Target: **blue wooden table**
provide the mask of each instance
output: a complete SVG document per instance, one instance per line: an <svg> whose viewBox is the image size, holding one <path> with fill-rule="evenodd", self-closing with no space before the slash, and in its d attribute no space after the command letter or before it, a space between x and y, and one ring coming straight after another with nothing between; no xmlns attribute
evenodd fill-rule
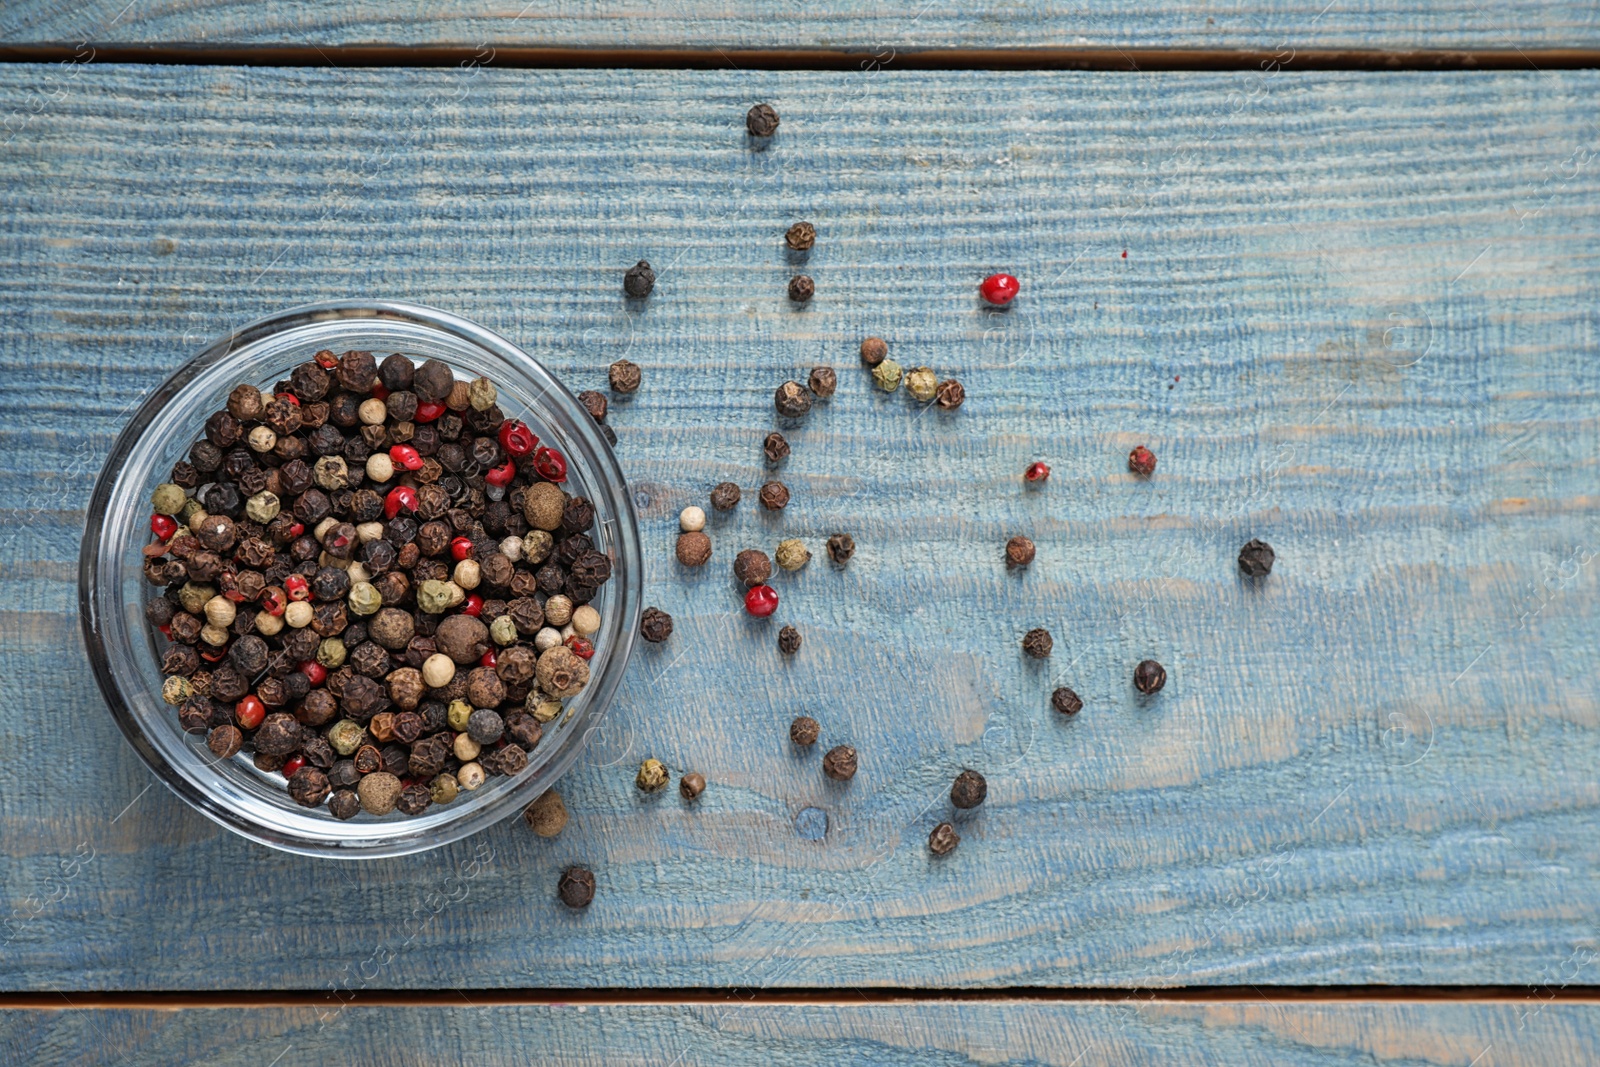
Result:
<svg viewBox="0 0 1600 1067"><path fill-rule="evenodd" d="M1593 973L1600 941L1599 783L1600 364L1596 363L1600 201L1595 72L849 73L67 65L0 64L0 517L0 827L0 1060L39 1063L559 1062L1582 1063L1600 1056ZM198 348L241 323L293 304L355 295L416 300L468 316L522 344L577 389L603 387L607 364L625 356L644 367L644 387L610 416L641 515L650 597L678 620L671 643L639 653L605 731L561 786L573 823L552 841L513 823L424 856L344 865L280 855L228 835L166 793L121 740L86 669L76 614L76 560L89 486L131 407ZM293 4L73 10L38 2L0 14L6 42L281 40L306 13ZM774 385L824 362L839 368L839 393L790 435L788 510L714 516L712 565L686 572L671 558L678 511L724 479L759 486ZM1496 32L1531 45L1593 44L1592 10L1544 4L1490 18L1268 11L1316 40L1468 48ZM744 618L727 568L736 550L801 536L819 557L778 585L805 646L782 661L770 627ZM967 404L951 414L873 389L854 352L867 334L967 385ZM1042 9L1000 32L981 6L928 11L930 42L996 47L1047 39L1073 20ZM801 712L861 750L862 773L842 790L789 749L786 724ZM961 848L936 863L925 846L956 770L986 772L989 802L960 820ZM416 42L428 26L348 5L297 40ZM877 15L843 3L808 23L775 18L768 43L869 39ZM696 806L637 793L632 772L647 754L711 782ZM790 305L782 231L799 218L817 224L812 304ZM1143 13L1105 39L1204 45L1197 21ZM575 915L554 899L557 872L580 861L597 871L596 904ZM1279 563L1264 585L1240 579L1233 557L1251 536L1272 541ZM573 5L555 7L550 41L617 44ZM643 312L620 300L620 271L644 256L661 278ZM978 307L975 282L998 269L1023 279L1009 312ZM784 116L771 148L752 152L741 118L760 99ZM1128 679L1147 656L1167 664L1166 691L1139 700ZM1001 546L1022 531L1040 547L1031 569L1007 573ZM1040 624L1057 637L1049 663L1024 662L1018 638ZM846 570L827 565L820 543L843 529L861 546ZM632 8L607 25L657 39L678 32ZM685 17L732 21L734 45L758 35L738 4ZM446 5L436 40L469 40L479 23ZM1161 458L1149 482L1126 473L1126 452L1144 442ZM1085 697L1075 720L1049 710L1059 683ZM1025 489L1020 472L1037 458L1055 469L1046 487ZM1265 14L1251 44L1282 36Z"/></svg>

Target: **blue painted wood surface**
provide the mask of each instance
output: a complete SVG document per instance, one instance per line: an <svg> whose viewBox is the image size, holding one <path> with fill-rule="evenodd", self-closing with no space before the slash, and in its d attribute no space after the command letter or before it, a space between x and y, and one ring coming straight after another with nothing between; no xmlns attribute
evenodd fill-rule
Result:
<svg viewBox="0 0 1600 1067"><path fill-rule="evenodd" d="M0 1011L0 1048L37 1067L162 1067L177 1063L287 1067L334 1062L387 1067L444 1064L638 1065L642 1067L775 1063L826 1067L843 1062L915 1067L980 1063L1069 1067L1177 1067L1224 1064L1234 1067L1310 1067L1339 1062L1379 1063L1391 1066L1557 1067L1590 1064L1600 1055L1599 1009L1587 1005L1522 1003L1404 1005L1276 1002L1264 999L1243 1003L1112 1003L934 1002L886 1005L620 1005L458 1006L447 1008L367 1007L153 1010Z"/></svg>
<svg viewBox="0 0 1600 1067"><path fill-rule="evenodd" d="M1594 74L1349 76L791 75L94 68L78 71L0 68L0 113L25 114L0 160L0 672L1 984L8 989L536 986L1170 985L1192 983L1550 983L1593 950L1600 884L1595 565L1600 396ZM639 655L607 733L563 786L574 822L553 842L511 824L433 855L349 866L281 856L232 838L156 787L106 717L79 648L74 568L88 487L129 406L209 339L265 312L309 300L366 294L420 300L470 316L530 348L576 388L600 387L613 358L643 365L645 386L612 415L641 509L651 598L679 619L672 643ZM712 522L713 564L687 574L671 560L676 512L723 478L758 486L773 386L821 361L840 368L839 394L790 432L792 505L779 517L747 505ZM968 404L950 415L871 390L854 353L866 333L967 383ZM820 558L778 584L785 603L770 625L744 618L728 568L737 549L803 536ZM960 851L935 864L924 842L962 766L989 774L989 803L961 820ZM861 750L862 774L839 788L784 739L800 711ZM813 304L790 306L781 232L800 217L818 224ZM710 779L698 807L635 792L632 769L647 754ZM554 901L556 872L576 861L598 871L599 900L579 916ZM755 99L771 99L786 122L767 152L746 145L740 117ZM1261 587L1240 581L1233 556L1254 535L1277 546L1279 567ZM977 307L976 281L997 268L1020 276L1024 293L1008 313ZM644 255L661 274L647 309L621 302L620 271ZM1136 699L1129 672L1153 655L1172 678L1156 701ZM1007 574L1000 546L1019 531L1040 544L1031 570ZM861 548L842 573L820 559L822 538L844 528ZM1035 624L1056 632L1049 664L1023 662L1017 640ZM1128 476L1123 457L1142 441L1161 457L1151 482ZM1087 709L1064 722L1047 705L1060 682L1083 694ZM825 838L802 841L794 821L809 806L827 814ZM1046 488L1024 489L1021 469L1036 458L1056 468ZM806 635L793 662L773 649L783 621Z"/></svg>
<svg viewBox="0 0 1600 1067"><path fill-rule="evenodd" d="M1581 0L1511 0L1490 4L1469 0L1361 0L1357 3L1301 4L1279 0L1229 0L1223 3L1148 4L1127 0L1079 4L993 0L908 4L834 0L797 4L758 0L707 0L663 6L620 0L559 0L553 3L496 5L477 0L340 0L336 4L311 0L182 0L154 5L101 0L64 4L57 0L12 0L0 13L0 42L172 43L462 45L592 48L758 49L839 48L869 52L880 64L904 53L933 48L1154 47L1282 49L1286 58L1303 48L1438 48L1593 47L1600 42L1600 12Z"/></svg>

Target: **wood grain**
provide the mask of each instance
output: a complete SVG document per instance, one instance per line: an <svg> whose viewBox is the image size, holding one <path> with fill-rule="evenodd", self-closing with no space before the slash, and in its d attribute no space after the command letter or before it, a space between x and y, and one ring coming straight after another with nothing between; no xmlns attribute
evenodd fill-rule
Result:
<svg viewBox="0 0 1600 1067"><path fill-rule="evenodd" d="M683 1007L626 1005L418 1008L341 1007L244 1009L0 1011L0 1046L32 1064L133 1067L186 1063L289 1066L331 1062L392 1067L446 1063L587 1065L794 1064L806 1067L847 1062L894 1065L997 1064L1115 1067L1211 1065L1297 1067L1341 1062L1492 1067L1554 1067L1592 1063L1600 1053L1600 1008L1512 1003L1404 1005L1275 1003L1264 998L1247 1004L938 1002L912 1004L783 1006L727 1004Z"/></svg>
<svg viewBox="0 0 1600 1067"><path fill-rule="evenodd" d="M87 68L46 96L60 71L0 69L0 114L30 112L0 157L0 577L2 986L11 989L925 986L1590 982L1600 895L1596 567L1600 393L1593 308L1600 281L1592 75L1361 76L789 75ZM281 856L233 839L152 784L107 717L80 656L73 565L91 479L130 405L209 339L264 313L308 300L365 294L414 299L465 314L525 345L577 388L599 387L613 358L641 363L646 385L612 414L646 534L649 598L679 619L672 643L639 655L607 731L563 786L574 823L554 842L512 824L432 855L349 866ZM774 386L822 361L840 367L839 394L790 432L792 505L779 517L746 506L711 523L718 554L702 574L670 562L676 512L723 478L757 487ZM742 616L727 567L738 548L804 536L820 557L778 585L805 648L781 661L771 626ZM967 406L945 414L871 390L854 354L865 333L966 382ZM786 723L803 710L861 750L863 773L842 789L786 743ZM989 803L961 820L961 849L935 864L924 842L962 766L989 775ZM711 781L697 808L635 793L632 768L647 753ZM790 307L781 232L799 217L817 222L816 301ZM598 871L597 904L573 915L553 899L557 872L575 861ZM768 151L751 151L739 123L751 99L772 99L786 123ZM1258 588L1237 577L1234 554L1253 535L1277 546L1278 569ZM661 275L648 309L622 305L620 271L644 255ZM975 282L999 268L1024 280L1010 312L976 307ZM1148 655L1165 662L1172 680L1155 701L1135 699L1129 674ZM1007 574L1000 545L1021 530L1040 544L1031 570ZM862 547L843 572L820 559L822 538L844 528ZM1023 663L1017 640L1035 624L1056 632L1049 664ZM1049 711L1050 688L1066 682L1088 705L1073 722ZM1149 483L1126 474L1124 456L1143 441L1161 457ZM793 822L810 805L829 816L824 840L802 841ZM1019 478L1036 457L1056 470L1040 491Z"/></svg>
<svg viewBox="0 0 1600 1067"><path fill-rule="evenodd" d="M840 49L865 52L878 65L902 54L932 49L1141 48L1362 49L1589 47L1600 45L1600 13L1582 0L1512 0L1488 5L1471 0L1367 0L1352 4L1296 3L1289 0L1231 0L1225 3L1140 4L1134 0L1080 4L971 0L961 3L868 3L861 0L826 0L800 5L757 0L706 0L665 6L618 0L493 5L479 0L343 0L337 4L302 0L179 0L155 5L103 0L64 4L57 0L17 0L0 11L0 43L63 42L192 44L437 45L606 49Z"/></svg>

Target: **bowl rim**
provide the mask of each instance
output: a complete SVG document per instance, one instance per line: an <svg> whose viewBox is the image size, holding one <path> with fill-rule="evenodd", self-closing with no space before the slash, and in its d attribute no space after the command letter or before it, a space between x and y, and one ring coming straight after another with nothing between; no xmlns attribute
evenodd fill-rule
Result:
<svg viewBox="0 0 1600 1067"><path fill-rule="evenodd" d="M528 365L557 405L566 406L571 427L601 468L587 473L591 495L604 490L615 510L617 547L632 545L631 553L617 552L618 609L635 617L622 619L591 698L582 736L538 769L553 784L576 762L608 711L635 648L644 581L638 525L629 485L611 446L587 411L555 374L519 346L479 324L440 309L404 301L347 299L299 305L259 318L220 337L176 369L142 401L117 436L91 491L79 556L79 623L99 691L120 731L156 777L193 809L234 833L277 850L321 858L369 859L417 853L451 843L498 823L522 806L526 789L514 787L456 819L429 828L342 841L321 840L262 825L245 812L217 800L169 761L145 734L125 698L103 644L116 621L100 616L97 601L108 506L135 446L151 420L192 381L247 346L292 329L324 322L384 320L436 329L512 363ZM405 827L404 821L374 826Z"/></svg>

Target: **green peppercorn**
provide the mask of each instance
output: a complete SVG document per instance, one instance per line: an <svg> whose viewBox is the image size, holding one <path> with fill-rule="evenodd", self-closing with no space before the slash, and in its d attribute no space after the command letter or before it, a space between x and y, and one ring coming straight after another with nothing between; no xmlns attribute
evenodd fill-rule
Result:
<svg viewBox="0 0 1600 1067"><path fill-rule="evenodd" d="M152 510L159 514L175 516L179 514L189 499L184 490L174 483L162 483L156 487L152 495Z"/></svg>
<svg viewBox="0 0 1600 1067"><path fill-rule="evenodd" d="M918 401L925 402L933 400L937 391L938 379L932 369L925 366L913 369L905 377L905 384L908 392Z"/></svg>
<svg viewBox="0 0 1600 1067"><path fill-rule="evenodd" d="M787 571L795 571L805 566L811 558L811 553L800 539L786 539L778 544L775 554L776 561L780 567Z"/></svg>
<svg viewBox="0 0 1600 1067"><path fill-rule="evenodd" d="M178 596L179 602L187 613L198 616L204 613L205 606L217 593L217 587L211 584L188 581L179 589Z"/></svg>
<svg viewBox="0 0 1600 1067"><path fill-rule="evenodd" d="M490 637L497 644L503 646L512 644L519 640L519 632L515 622L509 613L498 617L492 622L489 628Z"/></svg>
<svg viewBox="0 0 1600 1067"><path fill-rule="evenodd" d="M469 702L461 699L451 701L447 711L447 722L451 729L460 732L466 730L470 717L475 710Z"/></svg>
<svg viewBox="0 0 1600 1067"><path fill-rule="evenodd" d="M163 700L168 704L178 708L191 699L193 695L193 684L189 678L181 676L173 676L165 679L162 689Z"/></svg>
<svg viewBox="0 0 1600 1067"><path fill-rule="evenodd" d="M423 582L416 595L418 608L425 613L434 614L441 614L461 604L465 598L465 592L454 583L432 579Z"/></svg>
<svg viewBox="0 0 1600 1067"><path fill-rule="evenodd" d="M526 702L530 712L537 721L542 724L550 722L561 713L562 705L560 701L541 699L538 694L531 694Z"/></svg>
<svg viewBox="0 0 1600 1067"><path fill-rule="evenodd" d="M353 584L347 598L350 609L355 615L368 616L377 613L383 606L383 597L370 582L360 581Z"/></svg>
<svg viewBox="0 0 1600 1067"><path fill-rule="evenodd" d="M479 377L468 383L468 394L470 406L477 411L486 411L496 404L498 397L497 390L494 384L487 377Z"/></svg>
<svg viewBox="0 0 1600 1067"><path fill-rule="evenodd" d="M894 360L886 358L873 369L872 374L875 382L883 391L892 392L896 390L900 384L902 377L902 367Z"/></svg>
<svg viewBox="0 0 1600 1067"><path fill-rule="evenodd" d="M640 766L636 779L636 787L643 792L655 792L665 786L669 780L669 774L665 767L660 761L653 758L647 758Z"/></svg>
<svg viewBox="0 0 1600 1067"><path fill-rule="evenodd" d="M281 505L278 496L265 490L249 498L245 505L246 516L253 521L264 525L271 522L279 514Z"/></svg>
<svg viewBox="0 0 1600 1067"><path fill-rule="evenodd" d="M454 775L447 773L441 773L429 783L430 795L434 804L447 804L453 801L459 795L459 785Z"/></svg>
<svg viewBox="0 0 1600 1067"><path fill-rule="evenodd" d="M348 756L357 751L366 740L366 731L359 723L349 719L343 719L330 728L327 736L330 744L339 755Z"/></svg>
<svg viewBox="0 0 1600 1067"><path fill-rule="evenodd" d="M192 529L191 522L196 515L205 516L204 508L197 499L189 498L177 514L182 523Z"/></svg>
<svg viewBox="0 0 1600 1067"><path fill-rule="evenodd" d="M316 659L321 665L330 670L334 670L343 665L346 659L347 651L342 639L336 636L323 639L319 644L316 654Z"/></svg>

